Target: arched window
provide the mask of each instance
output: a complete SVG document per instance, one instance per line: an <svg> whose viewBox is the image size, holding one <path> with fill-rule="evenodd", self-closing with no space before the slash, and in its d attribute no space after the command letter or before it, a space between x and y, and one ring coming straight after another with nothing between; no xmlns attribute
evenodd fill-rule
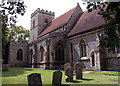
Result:
<svg viewBox="0 0 120 86"><path fill-rule="evenodd" d="M48 44L47 51L47 59L49 62L50 58L50 48Z"/></svg>
<svg viewBox="0 0 120 86"><path fill-rule="evenodd" d="M22 49L19 49L17 52L17 60L23 60L23 53Z"/></svg>
<svg viewBox="0 0 120 86"><path fill-rule="evenodd" d="M30 53L30 62L32 63L33 54L33 50L31 48Z"/></svg>
<svg viewBox="0 0 120 86"><path fill-rule="evenodd" d="M71 57L71 62L73 62L73 45L74 44L70 43L70 47Z"/></svg>
<svg viewBox="0 0 120 86"><path fill-rule="evenodd" d="M91 62L92 66L95 66L95 60L94 53L92 53L91 58Z"/></svg>
<svg viewBox="0 0 120 86"><path fill-rule="evenodd" d="M33 20L33 29L35 26L35 20Z"/></svg>
<svg viewBox="0 0 120 86"><path fill-rule="evenodd" d="M41 61L43 61L44 53L44 49L41 45L40 50L40 55Z"/></svg>
<svg viewBox="0 0 120 86"><path fill-rule="evenodd" d="M81 39L80 46L80 57L86 57L87 55L86 48L86 44L83 39L82 41Z"/></svg>
<svg viewBox="0 0 120 86"><path fill-rule="evenodd" d="M64 49L63 45L61 41L59 41L56 46L55 51L55 60L58 61L64 61Z"/></svg>

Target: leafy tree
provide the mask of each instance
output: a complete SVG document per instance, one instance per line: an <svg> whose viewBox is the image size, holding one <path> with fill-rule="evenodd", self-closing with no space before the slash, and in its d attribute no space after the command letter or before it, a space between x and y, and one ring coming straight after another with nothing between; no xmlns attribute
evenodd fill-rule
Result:
<svg viewBox="0 0 120 86"><path fill-rule="evenodd" d="M104 40L101 40L100 44L102 45L100 46L107 47L109 51L113 51L114 49L114 47L119 47L120 45L120 1L118 2L87 2L87 6L88 12L90 12L94 10L98 10L98 14L102 16L102 17L105 21L105 24L103 26L105 35L103 39ZM102 1L104 0L100 0Z"/></svg>
<svg viewBox="0 0 120 86"><path fill-rule="evenodd" d="M29 39L29 30L27 30L21 26L13 26L15 27L11 27L10 26L8 35L7 39L12 41L21 42L28 43Z"/></svg>
<svg viewBox="0 0 120 86"><path fill-rule="evenodd" d="M26 7L23 0L2 0L0 3L0 7L1 21L0 21L2 28L2 57L4 58L4 62L5 60L8 56L8 54L9 50L8 52L9 48L9 40L7 39L8 33L9 31L8 26L14 26L17 21L16 18L17 20L17 15L22 15L23 16L26 10L25 11ZM3 63L9 63L7 61ZM5 56L6 54L7 56Z"/></svg>

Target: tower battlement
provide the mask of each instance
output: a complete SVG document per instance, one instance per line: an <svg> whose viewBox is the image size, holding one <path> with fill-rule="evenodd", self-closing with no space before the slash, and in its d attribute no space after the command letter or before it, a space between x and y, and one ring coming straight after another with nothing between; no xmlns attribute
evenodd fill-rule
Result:
<svg viewBox="0 0 120 86"><path fill-rule="evenodd" d="M38 9L34 11L31 15L31 18L38 13L41 13L53 16L56 14L54 12L42 9L38 8Z"/></svg>

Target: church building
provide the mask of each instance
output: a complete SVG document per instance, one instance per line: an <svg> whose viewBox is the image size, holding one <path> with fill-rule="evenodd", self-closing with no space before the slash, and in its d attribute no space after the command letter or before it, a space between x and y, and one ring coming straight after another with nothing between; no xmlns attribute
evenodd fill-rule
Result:
<svg viewBox="0 0 120 86"><path fill-rule="evenodd" d="M90 12L87 11L83 12L79 4L77 4L77 6L60 16L56 18L54 12L52 12L47 10L39 9L35 10L31 15L31 23L30 36L30 40L28 44L11 42L10 47L9 62L10 66L26 66L34 68L53 69L63 68L65 63L69 62L74 64L79 61L83 64L83 68L89 70L98 70L96 71L105 70L119 70L119 66L118 62L120 62L120 48L115 48L115 52L107 52L107 49L101 48L100 45L100 41L104 35L103 26L105 22L103 18L99 15L97 14L97 10Z"/></svg>

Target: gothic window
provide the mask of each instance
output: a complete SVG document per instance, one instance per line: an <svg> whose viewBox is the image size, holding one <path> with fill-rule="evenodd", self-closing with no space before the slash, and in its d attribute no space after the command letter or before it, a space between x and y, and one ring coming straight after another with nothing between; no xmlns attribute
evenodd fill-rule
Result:
<svg viewBox="0 0 120 86"><path fill-rule="evenodd" d="M43 61L44 53L44 49L41 45L40 50L40 55L41 61Z"/></svg>
<svg viewBox="0 0 120 86"><path fill-rule="evenodd" d="M73 45L74 44L70 43L70 47L71 55L71 60L73 63Z"/></svg>
<svg viewBox="0 0 120 86"><path fill-rule="evenodd" d="M95 66L95 61L94 52L91 57L91 60L92 66Z"/></svg>
<svg viewBox="0 0 120 86"><path fill-rule="evenodd" d="M17 60L23 60L23 53L22 49L19 49L17 52Z"/></svg>
<svg viewBox="0 0 120 86"><path fill-rule="evenodd" d="M30 62L32 63L33 54L33 50L31 48L30 53Z"/></svg>
<svg viewBox="0 0 120 86"><path fill-rule="evenodd" d="M48 45L47 50L47 56L48 62L50 59L50 54L49 56L50 51L50 47Z"/></svg>
<svg viewBox="0 0 120 86"><path fill-rule="evenodd" d="M80 46L80 57L86 57L87 56L86 47L86 43L82 40L81 39Z"/></svg>
<svg viewBox="0 0 120 86"><path fill-rule="evenodd" d="M35 26L35 20L33 20L33 29Z"/></svg>
<svg viewBox="0 0 120 86"><path fill-rule="evenodd" d="M55 60L58 61L64 61L64 50L63 46L61 42L58 42L55 49Z"/></svg>

